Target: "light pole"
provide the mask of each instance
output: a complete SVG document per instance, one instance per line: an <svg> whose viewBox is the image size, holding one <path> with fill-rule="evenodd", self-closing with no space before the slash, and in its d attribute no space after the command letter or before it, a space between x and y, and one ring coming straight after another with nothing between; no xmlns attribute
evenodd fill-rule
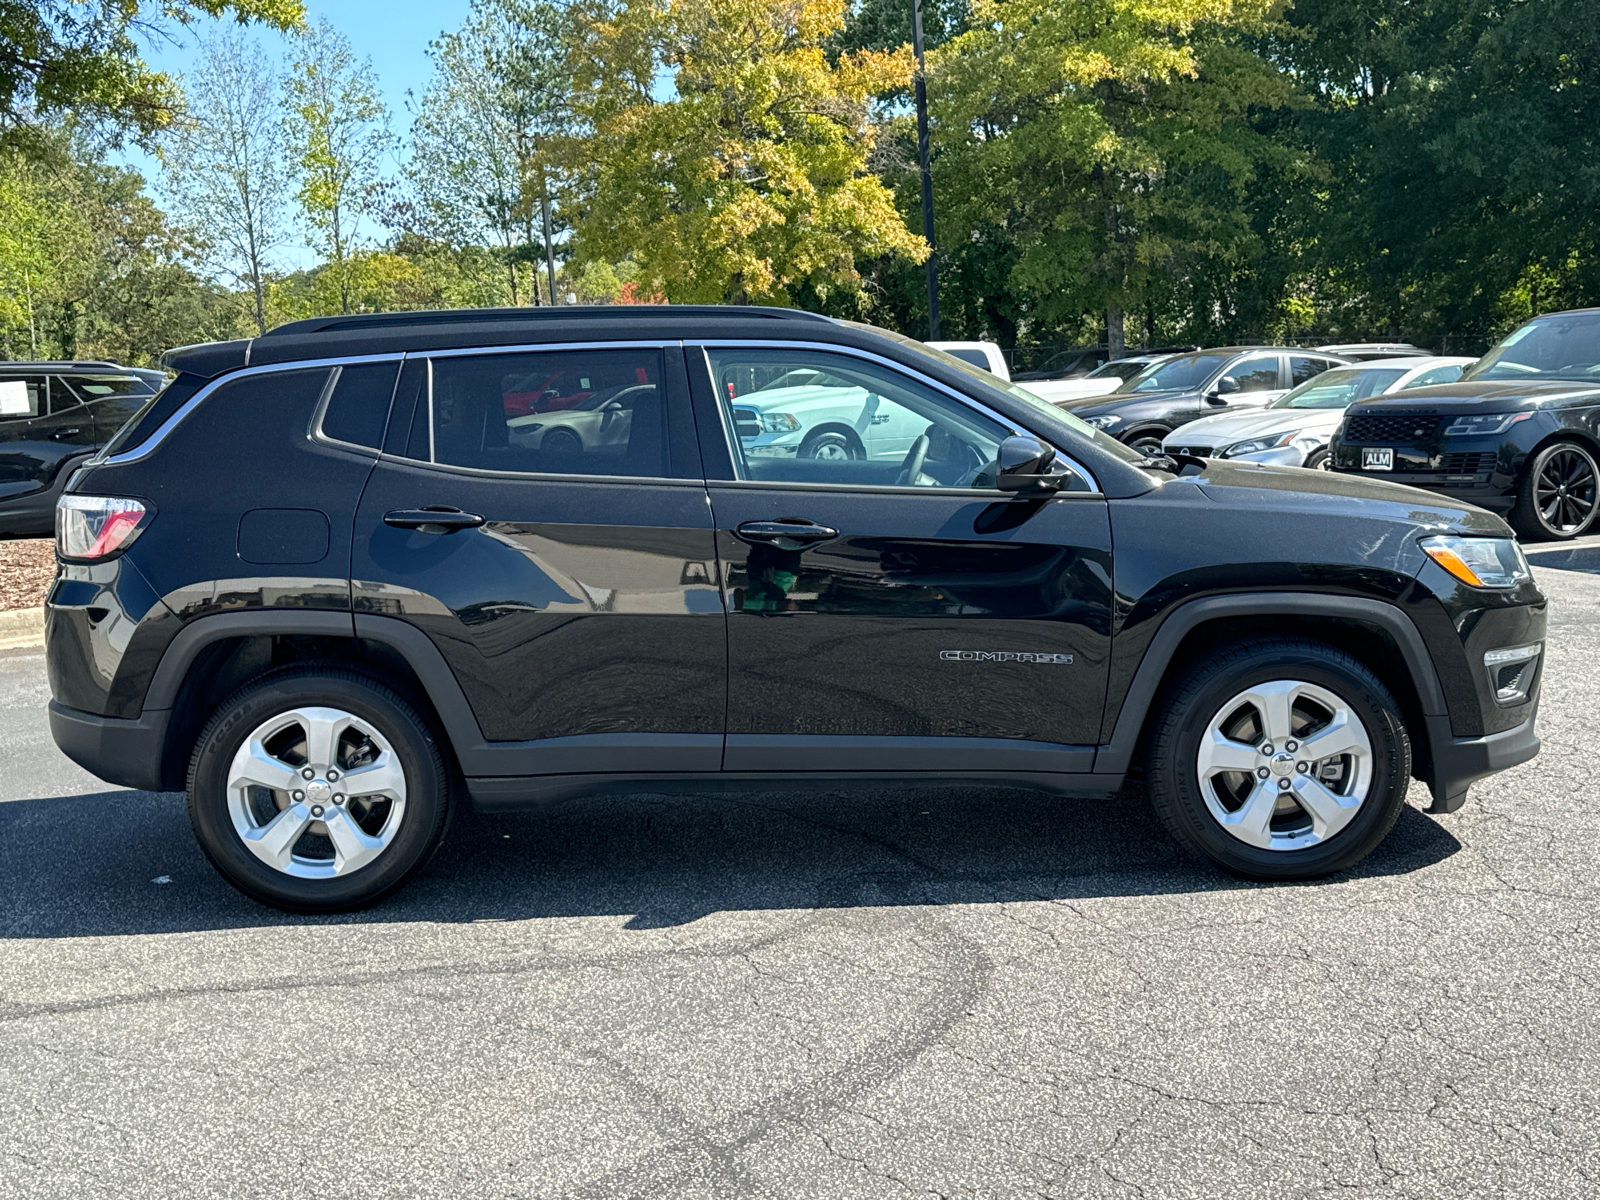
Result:
<svg viewBox="0 0 1600 1200"><path fill-rule="evenodd" d="M938 300L937 254L935 242L927 105L925 52L922 16L922 0L911 0L912 37L917 66L915 81L915 96L924 236L930 251L926 265L929 312L929 338L936 341L941 336Z"/></svg>

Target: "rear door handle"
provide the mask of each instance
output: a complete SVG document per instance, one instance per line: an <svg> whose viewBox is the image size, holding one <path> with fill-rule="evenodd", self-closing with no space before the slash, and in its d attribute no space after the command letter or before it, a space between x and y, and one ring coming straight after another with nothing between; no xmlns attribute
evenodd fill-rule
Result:
<svg viewBox="0 0 1600 1200"><path fill-rule="evenodd" d="M734 533L739 539L753 545L769 545L782 550L795 551L839 537L839 530L798 518L781 518L773 521L755 521L743 523L735 528Z"/></svg>
<svg viewBox="0 0 1600 1200"><path fill-rule="evenodd" d="M431 534L447 534L461 529L480 527L486 522L482 515L469 513L450 506L426 506L419 510L396 510L386 513L383 519L387 526L404 529L412 529Z"/></svg>
<svg viewBox="0 0 1600 1200"><path fill-rule="evenodd" d="M65 440L77 436L82 432L81 428L75 427L70 428L58 429L52 432L49 436L52 440Z"/></svg>

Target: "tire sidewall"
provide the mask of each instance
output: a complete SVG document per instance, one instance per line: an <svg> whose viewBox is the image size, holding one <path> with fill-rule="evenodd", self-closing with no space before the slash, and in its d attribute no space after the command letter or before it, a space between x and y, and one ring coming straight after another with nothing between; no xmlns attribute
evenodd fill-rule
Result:
<svg viewBox="0 0 1600 1200"><path fill-rule="evenodd" d="M224 704L200 738L191 764L188 793L189 813L196 837L211 863L238 889L267 904L293 911L338 911L370 903L402 885L428 858L440 838L449 802L448 780L433 736L418 716L385 687L355 677L331 674L295 674L266 679L241 691ZM339 707L372 724L394 750L406 775L406 810L394 839L377 860L348 875L330 879L302 879L274 870L248 850L235 829L228 807L227 784L232 760L247 736L270 717L298 706Z"/></svg>
<svg viewBox="0 0 1600 1200"><path fill-rule="evenodd" d="M808 438L801 446L798 457L805 458L814 458L819 447L825 444L840 446L845 452L848 459L855 460L861 456L852 442L846 435L833 431L827 431Z"/></svg>
<svg viewBox="0 0 1600 1200"><path fill-rule="evenodd" d="M1218 672L1177 700L1183 707L1167 759L1158 765L1159 773L1174 802L1170 816L1203 851L1231 872L1260 880L1313 878L1342 870L1360 860L1386 836L1395 821L1409 782L1409 749L1399 717L1386 693L1361 671L1350 669L1334 655L1310 659L1262 653L1230 670ZM1275 851L1253 847L1233 836L1213 818L1201 792L1197 759L1200 742L1213 716L1233 697L1254 684L1289 678L1323 687L1343 700L1363 725L1373 749L1373 769L1366 799L1350 823L1325 842L1299 850Z"/></svg>

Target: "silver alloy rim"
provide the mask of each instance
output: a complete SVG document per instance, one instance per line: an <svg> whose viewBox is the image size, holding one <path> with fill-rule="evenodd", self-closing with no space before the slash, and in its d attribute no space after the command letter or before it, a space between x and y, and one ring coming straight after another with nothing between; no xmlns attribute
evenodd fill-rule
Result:
<svg viewBox="0 0 1600 1200"><path fill-rule="evenodd" d="M1594 459L1578 446L1566 445L1557 448L1540 463L1534 487L1535 502L1544 525L1554 533L1571 534L1583 529L1594 515L1597 494L1597 469Z"/></svg>
<svg viewBox="0 0 1600 1200"><path fill-rule="evenodd" d="M324 879L345 876L374 862L391 844L405 817L407 786L403 768L390 743L371 722L339 709L307 706L283 712L260 724L243 742L230 764L227 788L229 813L238 836L249 851L275 870L297 878Z"/></svg>
<svg viewBox="0 0 1600 1200"><path fill-rule="evenodd" d="M819 460L829 460L834 461L849 460L851 456L848 446L838 442L826 441L812 447L810 457Z"/></svg>
<svg viewBox="0 0 1600 1200"><path fill-rule="evenodd" d="M1293 851L1316 845L1338 834L1358 813L1371 787L1374 756L1366 727L1346 702L1331 691L1304 681L1278 680L1254 685L1234 696L1215 713L1203 732L1196 761L1201 792L1210 814L1230 835L1251 846L1274 851Z"/></svg>

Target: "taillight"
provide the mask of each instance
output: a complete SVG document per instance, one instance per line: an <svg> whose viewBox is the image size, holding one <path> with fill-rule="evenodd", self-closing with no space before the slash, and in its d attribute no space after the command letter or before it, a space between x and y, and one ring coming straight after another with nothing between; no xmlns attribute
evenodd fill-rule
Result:
<svg viewBox="0 0 1600 1200"><path fill-rule="evenodd" d="M123 551L135 540L142 528L148 511L144 504L133 499L68 494L61 497L56 508L56 537L58 554L63 560L85 562L105 560Z"/></svg>

